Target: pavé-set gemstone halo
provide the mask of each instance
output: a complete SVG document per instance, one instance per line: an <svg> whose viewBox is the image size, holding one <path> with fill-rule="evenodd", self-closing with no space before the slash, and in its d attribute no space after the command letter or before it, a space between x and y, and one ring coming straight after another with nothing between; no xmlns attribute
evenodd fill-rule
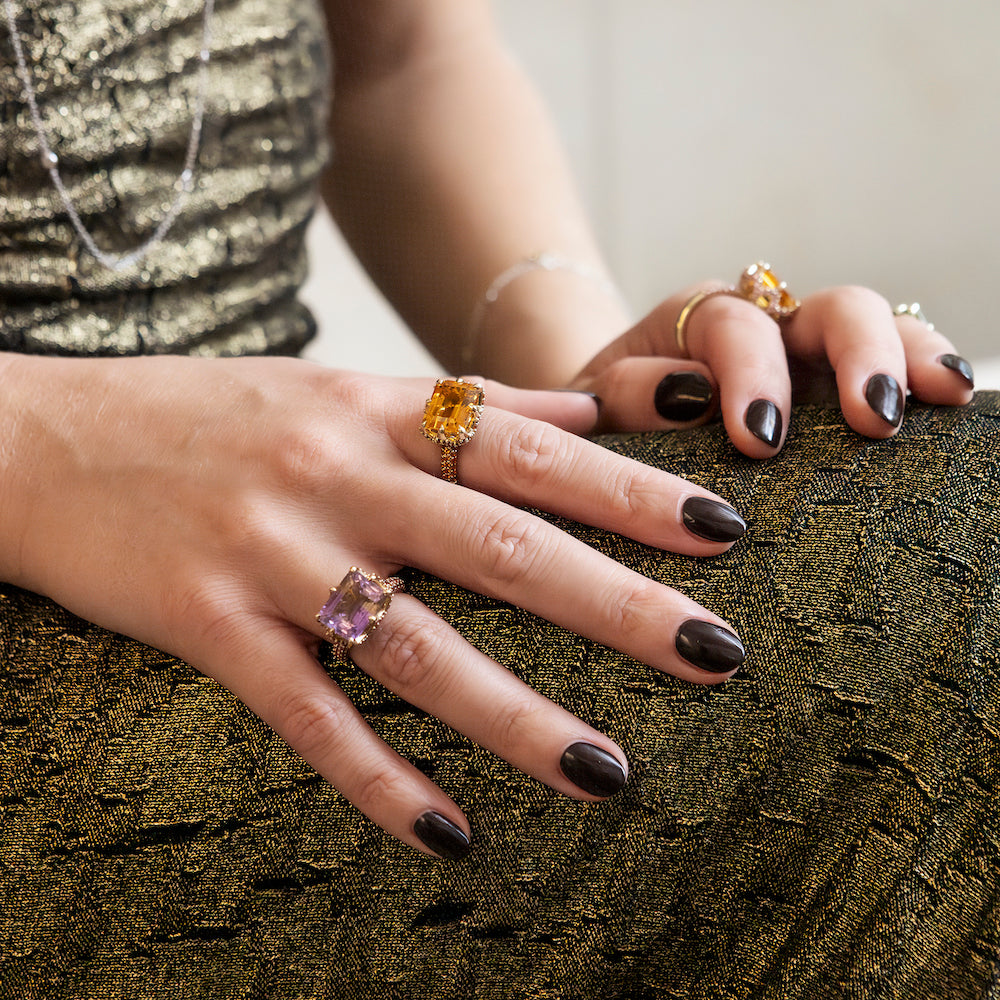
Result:
<svg viewBox="0 0 1000 1000"><path fill-rule="evenodd" d="M426 403L421 430L424 436L442 446L457 447L467 443L474 436L482 410L484 391L480 385L459 379L441 379L436 382L433 393Z"/></svg>
<svg viewBox="0 0 1000 1000"><path fill-rule="evenodd" d="M316 616L317 621L326 628L326 639L343 650L349 647L361 644L372 634L388 611L393 594L404 587L403 581L397 577L384 579L374 574L367 573L357 567L352 567L339 584L331 589L329 598Z"/></svg>
<svg viewBox="0 0 1000 1000"><path fill-rule="evenodd" d="M778 278L769 264L763 261L759 261L743 270L737 288L739 294L776 320L790 318L800 306L800 302L788 291L786 282Z"/></svg>

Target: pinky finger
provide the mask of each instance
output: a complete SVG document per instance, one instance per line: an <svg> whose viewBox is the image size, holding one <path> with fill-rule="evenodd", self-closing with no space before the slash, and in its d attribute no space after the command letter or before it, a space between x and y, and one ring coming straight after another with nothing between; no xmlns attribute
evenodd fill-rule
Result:
<svg viewBox="0 0 1000 1000"><path fill-rule="evenodd" d="M974 377L971 365L963 358L957 355L950 341L925 321L911 314L897 316L897 326L907 359L907 377L910 389L916 398L935 405L955 405L971 402L974 386Z"/></svg>
<svg viewBox="0 0 1000 1000"><path fill-rule="evenodd" d="M348 800L389 834L422 852L450 860L462 859L471 849L470 825L456 804L413 765L403 759L377 736L346 696L304 646L300 633L277 632L272 643L255 645L230 661L242 664L239 673L232 676L211 675L225 685Z"/></svg>

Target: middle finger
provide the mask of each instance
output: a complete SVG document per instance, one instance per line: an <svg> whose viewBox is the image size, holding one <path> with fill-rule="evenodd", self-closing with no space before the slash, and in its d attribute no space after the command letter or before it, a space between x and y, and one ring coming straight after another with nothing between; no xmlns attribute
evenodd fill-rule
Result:
<svg viewBox="0 0 1000 1000"><path fill-rule="evenodd" d="M424 475L400 486L414 499L404 547L393 556L461 585L519 605L555 623L681 677L703 683L724 680L743 662L743 647L725 622L684 596L625 567L545 521L486 494L491 492L520 504L530 504L653 544L703 556L723 551L745 528L738 514L711 493L681 479L610 452L553 426L487 407L475 438L460 450L459 477L471 490ZM407 439L417 460L429 471L436 469L437 448L414 435Z"/></svg>

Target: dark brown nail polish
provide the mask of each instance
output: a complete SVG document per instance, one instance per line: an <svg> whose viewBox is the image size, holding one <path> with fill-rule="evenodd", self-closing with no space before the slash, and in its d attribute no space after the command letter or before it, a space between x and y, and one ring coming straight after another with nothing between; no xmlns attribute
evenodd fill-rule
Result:
<svg viewBox="0 0 1000 1000"><path fill-rule="evenodd" d="M560 768L566 777L585 792L600 797L607 797L619 792L626 782L625 770L616 758L602 749L585 742L577 742L570 746L563 754L560 761Z"/></svg>
<svg viewBox="0 0 1000 1000"><path fill-rule="evenodd" d="M971 365L965 358L952 354L945 354L938 358L939 363L960 375L968 384L970 388L974 388L974 373Z"/></svg>
<svg viewBox="0 0 1000 1000"><path fill-rule="evenodd" d="M759 399L752 402L747 409L745 416L745 425L755 437L772 447L776 448L780 442L783 424L781 412L775 404L769 400Z"/></svg>
<svg viewBox="0 0 1000 1000"><path fill-rule="evenodd" d="M740 640L735 634L724 628L706 621L692 619L683 623L676 635L675 644L677 651L687 661L702 669L716 673L724 673L734 670L742 664L745 658L745 650Z"/></svg>
<svg viewBox="0 0 1000 1000"><path fill-rule="evenodd" d="M471 850L471 841L458 826L437 812L429 811L419 817L414 824L413 829L418 838L431 850L446 860L462 860Z"/></svg>
<svg viewBox="0 0 1000 1000"><path fill-rule="evenodd" d="M741 537L746 531L746 523L733 508L723 503L702 497L691 497L685 501L682 507L682 516L685 527L695 535L712 541L723 542L733 541Z"/></svg>
<svg viewBox="0 0 1000 1000"><path fill-rule="evenodd" d="M711 383L702 375L696 372L674 372L663 378L657 386L654 397L654 404L657 411L664 419L674 422L683 423L697 419L707 413L712 402L714 393Z"/></svg>
<svg viewBox="0 0 1000 1000"><path fill-rule="evenodd" d="M884 374L877 374L870 378L865 387L865 396L869 405L873 411L889 424L894 427L898 426L902 420L903 410L903 394L897 381L891 376Z"/></svg>

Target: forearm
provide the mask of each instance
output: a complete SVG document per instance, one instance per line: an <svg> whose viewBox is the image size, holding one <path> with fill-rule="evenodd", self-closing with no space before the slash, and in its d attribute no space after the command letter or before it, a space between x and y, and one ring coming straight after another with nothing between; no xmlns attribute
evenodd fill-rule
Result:
<svg viewBox="0 0 1000 1000"><path fill-rule="evenodd" d="M598 271L604 268L558 144L533 90L497 41L486 6L470 0L433 0L406 21L405 30L387 17L365 36L347 14L332 11L331 28L338 68L332 124L336 158L323 186L326 199L353 248L403 317L450 370L468 369L524 385L557 385L566 380L627 324L622 304L601 284L569 271L531 272L512 282L480 316L471 358L464 352L475 307L494 278L518 260L541 250L553 250ZM394 59L363 58L359 44L395 53ZM406 4L386 1L382 7L398 8Z"/></svg>

